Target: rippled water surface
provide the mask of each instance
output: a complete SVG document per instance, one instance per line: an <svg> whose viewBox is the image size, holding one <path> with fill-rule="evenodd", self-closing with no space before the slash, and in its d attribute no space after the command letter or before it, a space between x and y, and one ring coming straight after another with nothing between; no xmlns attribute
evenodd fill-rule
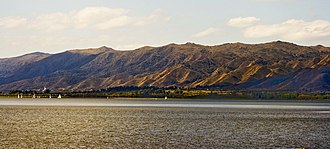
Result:
<svg viewBox="0 0 330 149"><path fill-rule="evenodd" d="M0 148L256 148L260 147L273 148L279 147L290 148L308 147L313 148L321 148L330 147L330 103L325 101L237 101L224 100L220 101L208 100L177 100L173 101L127 100L83 99L41 99L37 100L27 99L0 99Z"/></svg>

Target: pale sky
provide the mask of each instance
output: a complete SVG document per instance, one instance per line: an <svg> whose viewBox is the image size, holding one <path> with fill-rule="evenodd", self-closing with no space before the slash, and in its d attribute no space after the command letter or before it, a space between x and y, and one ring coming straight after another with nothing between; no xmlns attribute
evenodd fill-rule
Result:
<svg viewBox="0 0 330 149"><path fill-rule="evenodd" d="M51 1L41 0L0 0L0 58L16 56L33 52L57 53L72 49L76 49L106 46L119 50L130 50L145 46L160 46L172 43L181 43L192 42L207 45L217 45L229 42L258 43L279 40L287 41L305 45L320 45L330 46L330 0L188 0L94 0L55 0Z"/></svg>

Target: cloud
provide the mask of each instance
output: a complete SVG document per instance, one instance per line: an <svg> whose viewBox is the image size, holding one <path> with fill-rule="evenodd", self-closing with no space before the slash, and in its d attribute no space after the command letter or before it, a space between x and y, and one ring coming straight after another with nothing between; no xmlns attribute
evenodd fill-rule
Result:
<svg viewBox="0 0 330 149"><path fill-rule="evenodd" d="M106 21L96 24L95 25L96 28L102 30L111 29L117 27L125 26L134 23L131 21L133 21L131 17L125 16L118 16L120 17L116 17L111 19L107 21Z"/></svg>
<svg viewBox="0 0 330 149"><path fill-rule="evenodd" d="M136 17L126 15L122 15L114 17L105 21L95 24L95 28L98 29L102 30L111 29L116 27L131 26L143 26L161 21L169 21L171 18L168 16L164 15L162 11L158 9L159 10L156 10L149 15L148 16Z"/></svg>
<svg viewBox="0 0 330 149"><path fill-rule="evenodd" d="M50 31L54 31L66 29L71 28L72 26L71 21L72 23L72 18L68 15L64 13L51 13L53 14L48 14L39 16L33 19L28 21L28 25L27 27L31 29L45 30Z"/></svg>
<svg viewBox="0 0 330 149"><path fill-rule="evenodd" d="M7 28L13 28L21 26L23 26L27 23L27 19L20 17L13 17L9 16L11 17L4 17L0 18L0 27Z"/></svg>
<svg viewBox="0 0 330 149"><path fill-rule="evenodd" d="M209 28L203 31L199 32L194 35L193 36L193 37L197 37L198 38L208 36L214 34L219 31L219 29L211 27L212 28Z"/></svg>
<svg viewBox="0 0 330 149"><path fill-rule="evenodd" d="M315 41L319 40L330 39L330 23L329 21L321 20L317 20L309 22L301 20L292 19L278 24L260 25L252 26L244 30L244 36L250 38L258 38L273 37L280 38L285 40L300 41Z"/></svg>
<svg viewBox="0 0 330 149"><path fill-rule="evenodd" d="M10 17L0 18L0 27L5 28L10 28L21 27L23 26L28 29L33 29L49 31L57 31L67 29L85 29L87 28L99 30L105 30L112 29L117 27L132 26L142 26L161 21L168 21L169 17L161 13L159 9L146 16L134 16L129 14L130 10L126 9L119 8L97 7L87 7L77 11L73 11L65 13L61 12L40 15L34 18L29 19L20 17Z"/></svg>
<svg viewBox="0 0 330 149"><path fill-rule="evenodd" d="M116 25L115 20L118 20L118 18L121 18L129 12L129 10L125 9L118 8L98 7L87 7L83 9L76 12L72 13L73 24L75 24L75 27L80 28L85 28L89 26L97 26L98 22L101 24L105 24L104 23L112 20L112 22L111 26L118 26L120 25Z"/></svg>
<svg viewBox="0 0 330 149"><path fill-rule="evenodd" d="M228 25L233 27L237 27L242 28L254 25L260 21L260 19L255 17L236 17L238 18L233 18L228 21L227 24Z"/></svg>

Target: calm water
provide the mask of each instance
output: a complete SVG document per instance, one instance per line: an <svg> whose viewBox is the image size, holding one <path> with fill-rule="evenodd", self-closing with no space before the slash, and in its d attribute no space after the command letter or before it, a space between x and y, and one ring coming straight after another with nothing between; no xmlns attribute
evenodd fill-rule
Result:
<svg viewBox="0 0 330 149"><path fill-rule="evenodd" d="M330 147L330 101L260 101L256 100L246 101L237 100L233 101L227 100L169 100L165 101L135 100L81 99L0 99L0 148L276 148L280 147L289 148L297 148L301 147L320 148Z"/></svg>

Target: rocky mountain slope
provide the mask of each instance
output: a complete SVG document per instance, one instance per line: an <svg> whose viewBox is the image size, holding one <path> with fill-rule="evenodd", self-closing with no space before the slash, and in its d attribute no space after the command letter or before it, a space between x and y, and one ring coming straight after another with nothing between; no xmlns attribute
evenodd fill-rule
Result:
<svg viewBox="0 0 330 149"><path fill-rule="evenodd" d="M79 90L98 89L119 86L148 86L167 87L171 86L192 87L216 87L230 90L234 89L247 90L287 90L296 91L300 90L311 91L330 91L330 48L321 46L301 46L291 43L277 41L268 43L255 44L232 43L215 46L207 46L188 43L180 45L176 44L171 44L160 47L144 47L130 51L117 51L107 47L102 47L94 49L76 50L72 50L61 53L49 55L47 54L31 54L15 58L4 59L0 59L0 90L4 91L20 89L34 89L47 87L53 90Z"/></svg>
<svg viewBox="0 0 330 149"><path fill-rule="evenodd" d="M50 55L45 53L36 52L36 53L27 54L22 56L12 58L8 58L0 59L0 77L2 78L7 77L12 75L24 66L40 60Z"/></svg>

